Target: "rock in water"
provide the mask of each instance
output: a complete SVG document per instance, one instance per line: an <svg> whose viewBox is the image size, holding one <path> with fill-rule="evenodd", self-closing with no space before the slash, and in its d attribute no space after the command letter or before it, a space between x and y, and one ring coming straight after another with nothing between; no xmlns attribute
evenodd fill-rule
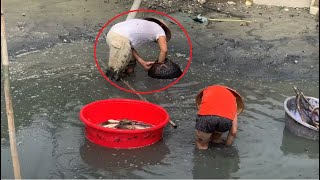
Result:
<svg viewBox="0 0 320 180"><path fill-rule="evenodd" d="M251 6L253 4L248 0L244 3L248 6Z"/></svg>
<svg viewBox="0 0 320 180"><path fill-rule="evenodd" d="M152 65L148 72L148 75L153 78L162 79L172 79L180 77L182 74L182 72L179 66L170 60L166 59L164 63L163 64L156 62Z"/></svg>
<svg viewBox="0 0 320 180"><path fill-rule="evenodd" d="M228 1L227 4L231 5L235 5L236 3L232 1Z"/></svg>
<svg viewBox="0 0 320 180"><path fill-rule="evenodd" d="M199 3L202 4L206 3L206 0L198 0Z"/></svg>

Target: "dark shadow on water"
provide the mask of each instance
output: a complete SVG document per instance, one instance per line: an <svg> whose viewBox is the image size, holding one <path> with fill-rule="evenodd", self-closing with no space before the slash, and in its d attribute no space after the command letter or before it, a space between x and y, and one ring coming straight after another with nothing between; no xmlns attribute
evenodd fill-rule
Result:
<svg viewBox="0 0 320 180"><path fill-rule="evenodd" d="M143 167L146 166L162 164L163 159L170 153L169 149L162 139L160 141L152 145L145 147L134 149L116 149L108 148L101 146L95 144L87 140L83 144L80 148L80 153L82 160L93 168L106 170L110 171L114 170L115 172L119 169L130 171L131 170L143 170Z"/></svg>
<svg viewBox="0 0 320 180"><path fill-rule="evenodd" d="M215 179L236 178L232 177L232 173L239 171L239 164L240 160L239 158L238 151L235 147L231 146L232 147L227 147L223 145L213 145L215 146L210 146L208 150L199 150L195 148L193 161L194 165L193 172L193 179Z"/></svg>
<svg viewBox="0 0 320 180"><path fill-rule="evenodd" d="M309 158L314 159L318 159L319 157L319 141L315 140L312 140L301 137L299 137L293 134L286 128L284 128L283 133L282 143L280 147L285 156L290 154L295 155L302 155L306 154Z"/></svg>

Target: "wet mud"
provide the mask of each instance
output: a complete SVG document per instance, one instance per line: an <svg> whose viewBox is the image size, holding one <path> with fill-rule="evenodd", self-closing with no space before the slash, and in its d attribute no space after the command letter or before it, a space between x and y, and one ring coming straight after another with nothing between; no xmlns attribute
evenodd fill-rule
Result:
<svg viewBox="0 0 320 180"><path fill-rule="evenodd" d="M175 129L169 125L165 129L163 140L146 148L131 150L117 150L104 148L88 142L84 135L84 126L79 117L79 111L85 105L96 100L112 98L122 98L139 99L135 94L123 92L109 84L98 70L93 58L93 43L97 32L108 19L130 7L130 1L74 1L56 0L48 2L37 1L24 3L13 0L5 1L8 39L11 65L10 70L18 148L23 178L200 178L319 178L319 142L296 137L286 130L283 102L287 97L294 95L293 85L301 88L306 95L319 98L319 35L317 19L309 15L307 10L290 8L289 12L275 7L254 6L246 10L238 11L227 5L229 13L221 7L219 11L208 10L216 7L206 4L202 5L206 10L188 12L176 10L168 12L185 27L193 43L193 57L191 65L187 73L177 84L166 90L159 93L143 95L148 101L162 106L169 112L171 120L179 126ZM195 150L194 135L195 117L197 112L195 98L200 89L213 84L220 84L229 86L238 91L244 98L246 108L239 118L239 132L233 145L229 147L211 144L208 151ZM3 79L1 78L1 178L13 178L3 91ZM173 35L169 45L169 58L174 60L182 69L187 66L189 57L189 47L185 35L176 24L170 23ZM173 82L173 80L152 79L138 64L135 74L125 79L137 91L148 91L161 88ZM208 17L229 17L230 13L254 21L248 25L228 22L212 22L201 24L194 22L191 17L199 12ZM100 66L104 69L108 52L105 40L100 37L97 49L97 57ZM159 52L155 44L148 44L137 51L148 60L156 60ZM123 82L116 82L119 86L127 88Z"/></svg>

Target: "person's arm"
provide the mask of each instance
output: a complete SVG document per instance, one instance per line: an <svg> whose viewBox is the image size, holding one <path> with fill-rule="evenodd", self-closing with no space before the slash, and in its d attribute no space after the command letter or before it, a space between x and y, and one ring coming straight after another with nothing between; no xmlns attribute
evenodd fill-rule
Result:
<svg viewBox="0 0 320 180"><path fill-rule="evenodd" d="M226 141L226 145L228 145L228 146L232 144L235 137L236 137L237 131L237 120L238 122L237 114L232 122L232 126L228 134L227 140Z"/></svg>
<svg viewBox="0 0 320 180"><path fill-rule="evenodd" d="M135 59L147 70L151 68L151 66L154 62L145 61L141 58L136 50L132 48L132 54Z"/></svg>
<svg viewBox="0 0 320 180"><path fill-rule="evenodd" d="M167 56L167 44L166 37L164 36L160 36L158 39L159 49L160 47L160 52L158 60L159 63L164 63Z"/></svg>

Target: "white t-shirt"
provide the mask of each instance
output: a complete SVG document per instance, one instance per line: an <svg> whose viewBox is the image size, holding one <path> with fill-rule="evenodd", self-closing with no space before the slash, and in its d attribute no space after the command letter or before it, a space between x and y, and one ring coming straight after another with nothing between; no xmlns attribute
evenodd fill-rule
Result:
<svg viewBox="0 0 320 180"><path fill-rule="evenodd" d="M133 19L115 24L109 31L114 32L126 37L130 40L131 44L132 47L135 48L140 46L147 42L159 40L157 39L161 36L165 36L165 32L157 23L141 19Z"/></svg>

